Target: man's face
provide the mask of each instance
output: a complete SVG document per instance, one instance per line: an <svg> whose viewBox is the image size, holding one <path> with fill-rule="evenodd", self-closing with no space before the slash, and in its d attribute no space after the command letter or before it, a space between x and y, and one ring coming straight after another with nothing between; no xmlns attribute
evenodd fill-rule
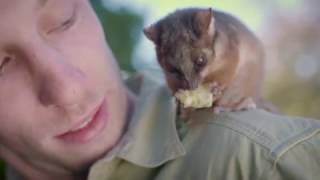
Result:
<svg viewBox="0 0 320 180"><path fill-rule="evenodd" d="M110 149L116 142L120 136L124 121L123 109L126 103L125 90L118 74L117 66L104 40L103 32L97 19L87 0L0 0L0 150L0 155L15 166L20 167L21 163L37 167L41 171L47 170L61 172L65 170L78 170L84 167Z"/></svg>

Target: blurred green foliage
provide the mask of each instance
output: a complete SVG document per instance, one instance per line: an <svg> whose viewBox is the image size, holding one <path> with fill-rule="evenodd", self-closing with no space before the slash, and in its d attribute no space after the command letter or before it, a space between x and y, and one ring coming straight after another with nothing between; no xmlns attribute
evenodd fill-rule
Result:
<svg viewBox="0 0 320 180"><path fill-rule="evenodd" d="M266 27L266 31L268 35L266 39L271 51L268 52L269 57L273 57L270 60L276 63L276 69L271 69L270 74L277 74L272 78L268 87L268 98L284 112L290 115L308 117L320 119L320 63L319 58L320 60L320 12L317 7L319 7L320 3L319 1L305 0L303 6L304 11L298 9L289 13L282 11L275 13L273 13L272 18Z"/></svg>
<svg viewBox="0 0 320 180"><path fill-rule="evenodd" d="M269 86L268 93L268 98L284 112L290 115L309 117L317 119L320 119L320 96L319 92L320 88L320 64L318 60L320 56L319 52L309 52L312 51L318 51L317 48L312 49L308 47L311 43L308 38L302 37L299 34L293 33L291 38L284 40L285 43L278 39L275 43L274 47L281 50L277 58L281 63L282 69L279 76L275 77L268 86ZM305 66L311 59L308 58L312 58L314 62L312 69L307 69L311 67L304 68L302 72L297 73L298 66ZM292 51L290 44L297 44L298 41L299 47L299 51ZM316 71L311 77L304 77L311 72L309 71ZM312 31L308 31L309 34L316 36ZM319 43L313 47L320 47L320 43ZM311 70L314 68L318 70Z"/></svg>
<svg viewBox="0 0 320 180"><path fill-rule="evenodd" d="M143 24L144 23L143 16L127 8L121 8L117 9L105 8L100 0L90 0L100 20L105 31L105 35L108 42L114 54L120 65L121 69L130 72L134 72L134 69L132 65L131 60L133 53L135 49L134 48L137 43L139 37L141 33Z"/></svg>

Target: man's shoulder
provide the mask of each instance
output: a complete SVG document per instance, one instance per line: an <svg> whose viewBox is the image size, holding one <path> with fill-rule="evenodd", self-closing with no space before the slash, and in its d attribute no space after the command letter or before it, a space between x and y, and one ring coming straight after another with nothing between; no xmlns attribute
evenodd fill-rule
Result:
<svg viewBox="0 0 320 180"><path fill-rule="evenodd" d="M200 113L198 119L194 119L195 123L190 125L188 131L182 140L188 154L181 160L183 165L193 165L191 169L186 167L191 174L194 171L196 173L202 172L207 178L226 179L258 179L262 177L267 177L267 173L273 172L273 168L281 158L281 163L291 163L300 154L307 153L320 153L320 121L304 118L291 117L273 114L260 110L251 110L241 112L225 113L218 115L214 115L211 113ZM301 143L313 143L316 148L306 150L300 147ZM303 166L310 162L302 161L299 164ZM300 151L298 155L293 153ZM281 157L286 155L286 159Z"/></svg>
<svg viewBox="0 0 320 180"><path fill-rule="evenodd" d="M263 110L256 109L256 110L234 112L215 115L209 112L201 113L195 118L199 118L199 125L194 125L204 128L201 132L210 136L219 136L223 139L226 139L230 136L236 136L247 139L270 151L271 154L275 155L280 154L300 142L307 141L320 132L320 120L298 117L293 117L269 113ZM221 132L226 136L221 137Z"/></svg>
<svg viewBox="0 0 320 180"><path fill-rule="evenodd" d="M257 143L275 153L280 153L288 147L299 142L307 140L316 134L320 129L320 121L313 119L298 117L294 117L270 113L263 110L256 109L256 110L245 111L239 112L227 113L212 119L209 119L206 121L214 126L218 125L228 129L234 131L238 132L238 134L250 139L254 142Z"/></svg>

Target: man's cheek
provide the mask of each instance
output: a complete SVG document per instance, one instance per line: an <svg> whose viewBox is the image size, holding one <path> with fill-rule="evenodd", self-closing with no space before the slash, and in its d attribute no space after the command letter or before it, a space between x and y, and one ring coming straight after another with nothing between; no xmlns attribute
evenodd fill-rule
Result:
<svg viewBox="0 0 320 180"><path fill-rule="evenodd" d="M24 134L24 129L25 128L21 127L21 122L20 124L16 123L18 121L14 119L6 119L9 121L0 121L1 125L0 130L0 139L1 145L3 145L9 148L10 149L17 151L20 151L20 149L23 149L26 143L25 141L23 140L27 138Z"/></svg>
<svg viewBox="0 0 320 180"><path fill-rule="evenodd" d="M15 108L16 113L13 111L7 111L6 113L0 112L0 125L1 123L0 130L0 137L6 137L3 139L8 139L13 142L16 141L25 141L25 143L30 140L27 139L35 138L39 138L40 136L44 137L43 134L39 133L41 128L29 118L27 114L22 112L19 109Z"/></svg>
<svg viewBox="0 0 320 180"><path fill-rule="evenodd" d="M14 119L7 114L9 113L5 113L2 111L0 111L0 133L1 137L5 136L13 136L17 134L18 134L20 128L19 123L17 123L16 119Z"/></svg>

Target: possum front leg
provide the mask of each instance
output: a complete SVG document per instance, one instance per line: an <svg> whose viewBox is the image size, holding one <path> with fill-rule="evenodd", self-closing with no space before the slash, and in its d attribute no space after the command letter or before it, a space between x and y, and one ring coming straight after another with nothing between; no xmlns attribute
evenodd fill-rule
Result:
<svg viewBox="0 0 320 180"><path fill-rule="evenodd" d="M211 89L214 96L218 96L217 100L214 104L212 108L214 113L218 114L221 112L242 111L241 110L253 109L256 108L256 104L254 101L253 97L248 96L243 93L239 88L231 87L227 88L224 91L222 87L217 86Z"/></svg>
<svg viewBox="0 0 320 180"><path fill-rule="evenodd" d="M236 71L233 78L214 105L218 111L236 111L257 108L257 102L261 97L262 84L264 79L264 70L265 62L262 45L251 41L247 41L252 43L250 43L239 46L240 52L239 56L240 60Z"/></svg>

